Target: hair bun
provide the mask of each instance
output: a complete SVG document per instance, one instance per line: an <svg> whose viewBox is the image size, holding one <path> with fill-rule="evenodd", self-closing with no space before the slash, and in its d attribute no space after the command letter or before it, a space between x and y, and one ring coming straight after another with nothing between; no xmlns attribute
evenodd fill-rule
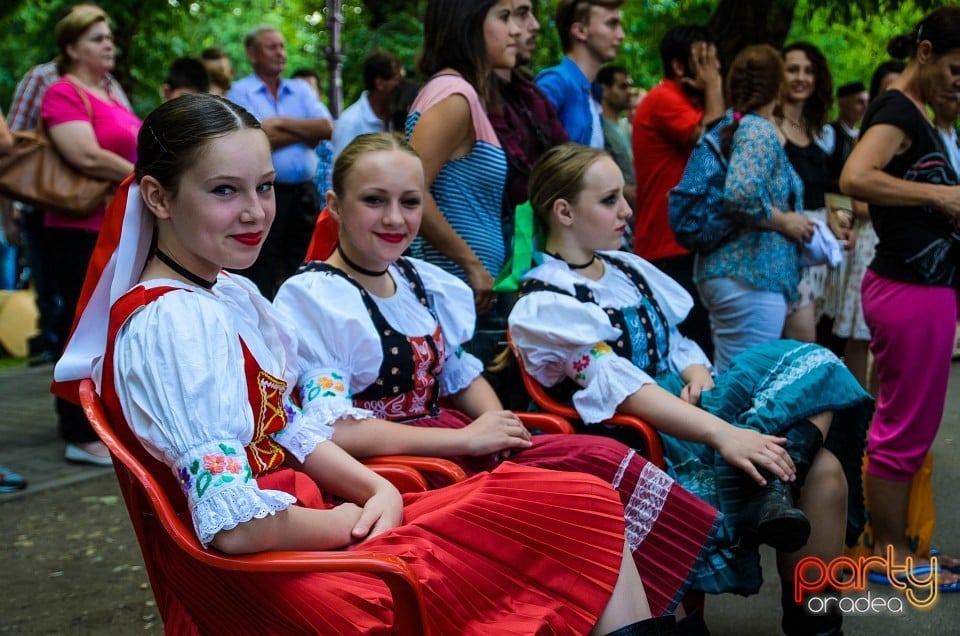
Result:
<svg viewBox="0 0 960 636"><path fill-rule="evenodd" d="M887 45L887 51L890 56L895 59L903 59L909 57L913 51L915 46L914 38L912 34L904 34L893 37Z"/></svg>

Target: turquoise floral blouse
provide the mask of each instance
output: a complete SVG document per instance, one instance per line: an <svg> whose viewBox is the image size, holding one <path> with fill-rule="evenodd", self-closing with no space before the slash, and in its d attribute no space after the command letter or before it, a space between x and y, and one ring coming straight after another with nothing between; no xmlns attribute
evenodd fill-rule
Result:
<svg viewBox="0 0 960 636"><path fill-rule="evenodd" d="M711 253L698 255L695 272L696 282L714 278L736 278L762 290L782 293L789 302L796 298L800 274L797 244L778 232L749 227L754 223L770 219L772 207L783 211L794 210L803 202L803 184L788 159L773 124L752 112L744 117L734 135L724 194L726 210L746 220L747 229Z"/></svg>

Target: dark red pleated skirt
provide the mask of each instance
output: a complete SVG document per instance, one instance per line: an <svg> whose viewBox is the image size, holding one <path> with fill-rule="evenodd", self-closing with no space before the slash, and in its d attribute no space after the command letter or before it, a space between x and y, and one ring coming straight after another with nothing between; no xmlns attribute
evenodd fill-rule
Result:
<svg viewBox="0 0 960 636"><path fill-rule="evenodd" d="M542 470L507 462L490 473L481 473L459 484L428 492L404 495L404 525L350 549L392 553L410 564L422 583L430 622L436 634L587 634L608 602L619 572L624 542L623 508L611 486L591 476ZM357 574L260 575L215 571L183 558L161 535L152 545L154 559L168 584L162 593L175 598L164 621L169 633L195 630L203 634L388 634L393 621L392 603L386 587L372 576ZM304 506L325 507L322 496L312 481L287 468L260 479L261 487L291 491Z"/></svg>
<svg viewBox="0 0 960 636"><path fill-rule="evenodd" d="M598 477L617 488L624 510L627 540L645 587L652 614L656 616L672 612L688 588L692 572L716 533L720 516L716 509L686 490L660 469L623 444L613 439L590 435L535 435L532 447L513 454L509 461L522 465L568 472L586 473ZM462 428L471 422L465 414L446 408L438 417L411 421L409 425L444 428ZM470 474L492 469L497 464L491 456L469 457L450 457Z"/></svg>

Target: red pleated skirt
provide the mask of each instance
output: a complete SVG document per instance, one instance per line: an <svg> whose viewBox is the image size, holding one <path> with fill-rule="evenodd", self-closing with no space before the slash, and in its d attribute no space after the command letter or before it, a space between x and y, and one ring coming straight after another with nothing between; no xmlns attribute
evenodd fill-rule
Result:
<svg viewBox="0 0 960 636"><path fill-rule="evenodd" d="M704 556L718 529L720 514L710 505L675 482L671 477L621 442L608 438L590 435L534 435L532 447L513 454L509 461L522 465L568 472L592 474L617 488L624 510L627 541L644 584L652 614L658 616L672 612L688 589L694 568ZM420 427L462 428L471 422L465 414L445 408L437 418L425 418L408 423ZM497 463L491 456L475 457L449 457L470 474L493 469Z"/></svg>
<svg viewBox="0 0 960 636"><path fill-rule="evenodd" d="M429 621L438 635L587 634L607 604L619 572L624 542L623 508L611 486L592 476L536 469L507 462L490 473L479 474L459 484L428 492L404 495L404 525L350 548L394 554L410 564L423 586ZM150 555L169 584L161 593L175 598L164 621L168 633L237 634L389 634L393 620L392 603L386 586L373 576L361 574L284 574L266 575L215 571L183 557L159 536ZM301 506L328 507L313 482L286 469L259 479L262 487L285 490L298 497Z"/></svg>

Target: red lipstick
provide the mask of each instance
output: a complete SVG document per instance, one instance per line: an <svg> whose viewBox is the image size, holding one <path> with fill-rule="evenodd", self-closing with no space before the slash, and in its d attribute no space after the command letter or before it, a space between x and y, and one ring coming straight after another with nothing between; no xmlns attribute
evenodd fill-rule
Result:
<svg viewBox="0 0 960 636"><path fill-rule="evenodd" d="M234 234L231 238L245 245L252 246L259 244L261 241L263 236L263 232L256 232L257 233Z"/></svg>

